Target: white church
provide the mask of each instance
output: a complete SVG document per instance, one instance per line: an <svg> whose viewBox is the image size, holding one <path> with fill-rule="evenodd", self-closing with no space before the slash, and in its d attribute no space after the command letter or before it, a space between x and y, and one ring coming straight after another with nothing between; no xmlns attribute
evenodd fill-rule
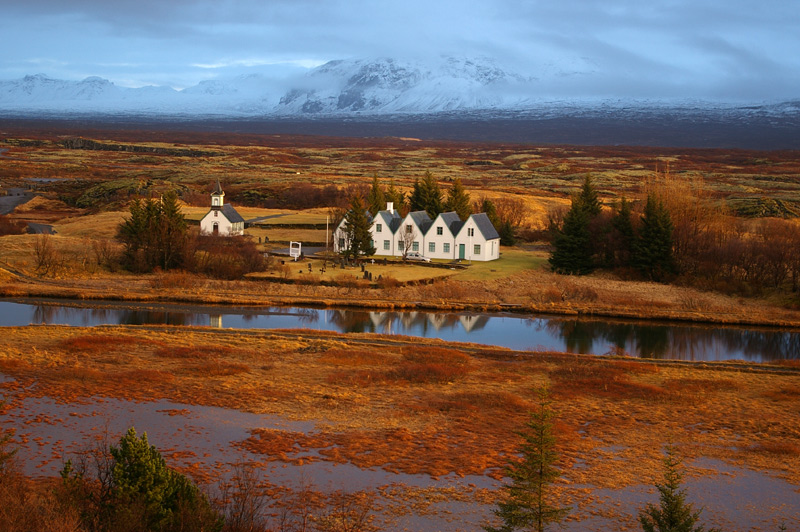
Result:
<svg viewBox="0 0 800 532"><path fill-rule="evenodd" d="M225 194L218 179L215 187L211 194L211 210L200 220L200 227L201 233L206 234L229 236L242 236L244 233L244 219L236 210L233 206L224 203L224 198Z"/></svg>
<svg viewBox="0 0 800 532"><path fill-rule="evenodd" d="M401 257L410 252L416 252L430 259L485 261L499 260L500 236L485 213L472 214L467 220L462 222L456 212L441 213L433 221L425 210L408 213L403 219L393 208L393 203L389 202L386 209L378 212L374 218L367 214L371 224L372 245L376 249L375 256L390 256ZM344 218L334 231L333 238L334 252L340 252L346 249L348 244L344 227L345 223Z"/></svg>

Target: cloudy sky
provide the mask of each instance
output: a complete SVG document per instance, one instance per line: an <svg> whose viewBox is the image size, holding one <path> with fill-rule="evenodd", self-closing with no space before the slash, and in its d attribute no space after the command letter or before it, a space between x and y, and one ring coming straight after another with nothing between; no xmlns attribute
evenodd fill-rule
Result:
<svg viewBox="0 0 800 532"><path fill-rule="evenodd" d="M384 56L423 58L444 54L489 57L523 75L540 77L552 89L575 95L703 98L761 100L800 98L800 6L797 0L334 0L4 0L0 18L0 80L18 79L28 74L43 73L53 78L77 80L90 76L104 77L121 86L166 85L181 89L204 80L252 72L281 77L336 59Z"/></svg>

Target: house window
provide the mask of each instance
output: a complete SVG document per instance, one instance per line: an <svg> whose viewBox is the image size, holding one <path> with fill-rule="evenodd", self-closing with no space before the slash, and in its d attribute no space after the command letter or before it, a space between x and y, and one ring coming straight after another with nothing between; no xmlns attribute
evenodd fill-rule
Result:
<svg viewBox="0 0 800 532"><path fill-rule="evenodd" d="M419 251L419 243L416 241L415 240L412 244L412 251L417 252Z"/></svg>
<svg viewBox="0 0 800 532"><path fill-rule="evenodd" d="M345 245L345 239L343 238L339 238L338 241L338 245L339 249L344 249Z"/></svg>
<svg viewBox="0 0 800 532"><path fill-rule="evenodd" d="M214 213L214 217L218 217L219 211L215 210Z"/></svg>
<svg viewBox="0 0 800 532"><path fill-rule="evenodd" d="M443 228L441 227L437 227L436 230L436 234L439 235L443 235Z"/></svg>
<svg viewBox="0 0 800 532"><path fill-rule="evenodd" d="M412 226L413 225L408 224L410 225L406 225L406 233L411 233L413 229Z"/></svg>
<svg viewBox="0 0 800 532"><path fill-rule="evenodd" d="M390 240L384 240L383 243L383 248L384 250L389 251L390 249Z"/></svg>
<svg viewBox="0 0 800 532"><path fill-rule="evenodd" d="M436 247L435 242L430 242L429 245L428 251L431 253L435 253L435 249Z"/></svg>
<svg viewBox="0 0 800 532"><path fill-rule="evenodd" d="M399 251L403 249L403 241L399 239L397 247Z"/></svg>
<svg viewBox="0 0 800 532"><path fill-rule="evenodd" d="M374 249L375 247L375 242L374 240L370 240L370 247Z"/></svg>
<svg viewBox="0 0 800 532"><path fill-rule="evenodd" d="M480 255L481 251L481 245L477 244L476 244L474 246L474 254L476 255Z"/></svg>
<svg viewBox="0 0 800 532"><path fill-rule="evenodd" d="M468 228L468 236L470 236L470 237L474 236L474 228Z"/></svg>
<svg viewBox="0 0 800 532"><path fill-rule="evenodd" d="M449 253L450 251L450 244L448 243L443 243L443 252L445 253Z"/></svg>
<svg viewBox="0 0 800 532"><path fill-rule="evenodd" d="M382 224L376 224L376 232L378 233L382 232Z"/></svg>

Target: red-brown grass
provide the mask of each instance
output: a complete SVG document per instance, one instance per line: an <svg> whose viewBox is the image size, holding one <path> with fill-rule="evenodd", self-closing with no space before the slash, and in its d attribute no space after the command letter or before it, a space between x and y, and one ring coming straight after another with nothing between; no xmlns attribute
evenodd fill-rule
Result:
<svg viewBox="0 0 800 532"><path fill-rule="evenodd" d="M377 383L382 383L386 382L386 377L385 373L380 371L366 370L349 371L341 370L330 373L326 379L326 383L334 385L341 385L357 387L367 387Z"/></svg>
<svg viewBox="0 0 800 532"><path fill-rule="evenodd" d="M662 384L663 388L672 393L696 395L702 393L721 391L735 391L741 388L740 384L730 379L722 378L715 379L697 378L677 378L665 380Z"/></svg>
<svg viewBox="0 0 800 532"><path fill-rule="evenodd" d="M210 360L192 368L194 371L202 375L213 376L226 376L250 372L250 367L244 364L214 360Z"/></svg>
<svg viewBox="0 0 800 532"><path fill-rule="evenodd" d="M152 278L151 283L151 287L155 289L192 289L197 287L200 283L201 279L192 273L181 270L173 270L171 271L159 273Z"/></svg>
<svg viewBox="0 0 800 532"><path fill-rule="evenodd" d="M150 340L126 336L98 335L83 335L65 339L60 343L60 347L66 350L74 352L86 352L105 351L122 346L130 346L136 344L152 344L157 342Z"/></svg>
<svg viewBox="0 0 800 532"><path fill-rule="evenodd" d="M382 363L386 360L386 356L373 350L359 349L351 349L331 348L321 355L318 362L342 366L361 366L378 365Z"/></svg>
<svg viewBox="0 0 800 532"><path fill-rule="evenodd" d="M469 356L459 351L452 349L433 347L421 346L419 347L404 347L401 352L406 361L429 364L430 363L460 365L467 364L470 360Z"/></svg>
<svg viewBox="0 0 800 532"><path fill-rule="evenodd" d="M387 380L419 384L432 383L447 383L452 382L468 373L468 369L462 366L456 366L439 363L415 363L401 366L387 372L386 376Z"/></svg>
<svg viewBox="0 0 800 532"><path fill-rule="evenodd" d="M771 441L769 442L763 442L752 445L746 449L749 451L764 454L791 456L796 456L800 455L800 447L796 444L788 442L775 442Z"/></svg>
<svg viewBox="0 0 800 532"><path fill-rule="evenodd" d="M653 399L665 396L667 392L663 388L648 384L635 382L628 380L628 368L624 366L619 366L602 361L594 362L580 362L550 370L550 376L553 382L553 391L560 398L576 397L588 394L611 399L627 399L631 398L646 399Z"/></svg>
<svg viewBox="0 0 800 532"><path fill-rule="evenodd" d="M797 401L800 397L800 386L794 385L796 386L785 386L778 389L765 391L761 394L763 397L771 399L775 401Z"/></svg>
<svg viewBox="0 0 800 532"><path fill-rule="evenodd" d="M160 348L155 352L155 356L164 358L185 359L206 359L219 356L230 356L234 354L235 350L231 348L223 346L192 346L188 347L182 346L177 347L172 346Z"/></svg>

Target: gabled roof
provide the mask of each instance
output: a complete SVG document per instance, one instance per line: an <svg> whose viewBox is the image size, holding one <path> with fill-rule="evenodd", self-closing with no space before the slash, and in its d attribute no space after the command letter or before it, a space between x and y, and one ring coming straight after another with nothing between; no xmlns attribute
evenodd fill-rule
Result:
<svg viewBox="0 0 800 532"><path fill-rule="evenodd" d="M402 219L399 214L395 211L382 210L377 213L374 221L383 220L383 222L387 227L391 233L395 233L399 227L401 223Z"/></svg>
<svg viewBox="0 0 800 532"><path fill-rule="evenodd" d="M232 223L244 222L243 217L238 213L234 207L229 204L224 204L220 209L225 217Z"/></svg>
<svg viewBox="0 0 800 532"><path fill-rule="evenodd" d="M415 211L408 214L412 219L424 236L426 234L432 223L432 221L426 211Z"/></svg>
<svg viewBox="0 0 800 532"><path fill-rule="evenodd" d="M486 214L487 213L478 213L470 216L470 219L474 220L476 226L486 241L500 238L499 234Z"/></svg>
<svg viewBox="0 0 800 532"><path fill-rule="evenodd" d="M463 224L460 219L460 218L456 212L447 212L445 213L441 213L437 218L441 218L444 223L453 236L457 234Z"/></svg>

